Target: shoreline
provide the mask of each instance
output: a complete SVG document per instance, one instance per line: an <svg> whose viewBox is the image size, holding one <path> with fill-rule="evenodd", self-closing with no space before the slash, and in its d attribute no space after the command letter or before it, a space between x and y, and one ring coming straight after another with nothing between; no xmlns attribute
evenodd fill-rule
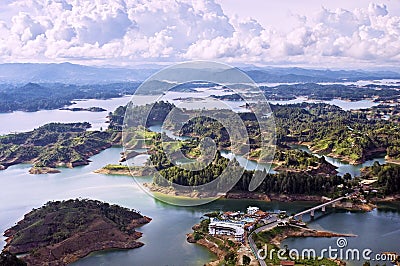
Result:
<svg viewBox="0 0 400 266"><path fill-rule="evenodd" d="M281 244L285 239L292 238L312 237L317 238L347 237L358 237L354 234L339 233L331 231L310 229L308 228L296 227L288 226L284 232L279 233L266 243L271 244L281 249ZM221 241L227 237L223 236L219 236L217 237L206 234L205 233L201 239L196 240L194 236L196 231L200 226L200 224L195 224L192 228L193 232L186 234L186 239L188 243L197 244L207 248L207 250L217 256L217 259L207 263L206 266L213 266L220 265L223 261L227 252L226 250L220 247L220 244L216 243ZM259 265L257 260L251 252L250 256L251 260L250 265ZM338 265L344 266L346 263L340 260L336 260L332 262L334 262ZM245 240L245 247L250 244ZM269 229L264 232L270 231ZM212 241L213 239L218 241Z"/></svg>
<svg viewBox="0 0 400 266"><path fill-rule="evenodd" d="M194 240L193 233L193 232L186 234L187 239L186 240L188 243L201 245L201 246L205 247L208 251L212 253L217 257L216 259L205 264L207 266L216 266L220 264L227 252L221 249L220 249L216 243L211 241L204 238L198 240Z"/></svg>
<svg viewBox="0 0 400 266"><path fill-rule="evenodd" d="M300 195L270 194L268 195L260 193L246 192L229 192L222 195L218 195L202 194L199 192L194 191L185 193L186 192L177 192L171 187L162 187L155 185L152 183L144 183L144 185L151 193L159 193L165 196L173 197L178 199L199 200L207 198L218 198L238 200L246 199L251 200L256 200L264 202L271 202L275 201L280 202L287 202L285 203L300 201L313 202L320 203L324 202L324 196L314 195ZM358 203L346 202L336 203L335 209L340 210L344 210L358 212L369 212L377 208L378 208L377 203L394 202L400 202L400 195L392 195L381 199L375 198L369 203Z"/></svg>
<svg viewBox="0 0 400 266"><path fill-rule="evenodd" d="M261 201L266 202L270 202L274 201L281 202L290 202L301 201L316 202L320 203L324 201L325 196L317 195L309 195L297 194L293 195L283 194L266 194L254 192L238 191L231 191L223 194L209 193L194 190L180 191L175 190L172 186L166 187L161 187L151 182L147 182L142 184L152 193L160 193L162 196L173 197L177 199L198 200L202 200L208 198L219 198L239 200L244 199ZM372 198L370 203L360 203L344 202L336 204L336 209L339 209L351 211L361 211L368 212L377 208L379 203L400 202L400 194L396 194L388 196L384 198ZM107 169L103 168L93 171L95 173L109 175L132 176L151 176L151 169L140 167L132 172L128 167L116 170Z"/></svg>
<svg viewBox="0 0 400 266"><path fill-rule="evenodd" d="M106 251L118 249L122 250L138 248L145 244L137 240L143 236L142 232L136 231L140 227L151 222L152 218L141 215L136 211L113 205L96 201L86 201L84 206L81 202L69 200L60 203L55 202L33 210L25 215L16 225L5 230L4 235L6 244L2 250L18 255L29 265L67 265L98 251ZM88 218L84 221L83 225L75 225L71 233L59 238L56 231L47 230L50 228L58 228L61 232L69 225L68 214L62 211L69 208L73 210L83 209ZM32 236L33 233L25 229L33 227L42 234ZM119 218L115 221L107 216L108 210ZM55 224L52 220L53 217L60 223Z"/></svg>
<svg viewBox="0 0 400 266"><path fill-rule="evenodd" d="M108 175L113 175L128 176L132 177L133 176L148 176L152 174L153 173L153 169L151 168L139 166L131 167L129 167L125 165L108 165L94 171L92 172L94 173Z"/></svg>

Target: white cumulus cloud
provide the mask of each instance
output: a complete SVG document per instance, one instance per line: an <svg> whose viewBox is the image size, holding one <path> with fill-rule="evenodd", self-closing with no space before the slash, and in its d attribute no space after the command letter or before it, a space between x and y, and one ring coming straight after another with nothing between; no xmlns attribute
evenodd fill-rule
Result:
<svg viewBox="0 0 400 266"><path fill-rule="evenodd" d="M5 10L0 17L0 62L41 61L63 61L98 60L104 63L119 64L124 62L169 61L177 61L199 59L208 59L250 63L274 63L285 62L322 64L342 62L353 62L375 64L400 64L400 16L391 14L387 5L371 3L353 10L321 8L319 12L311 16L295 15L298 19L289 33L280 32L269 25L262 25L254 19L235 16L229 17L223 12L223 8L213 0L98 0L94 1L80 0L8 0L0 4L0 9Z"/></svg>

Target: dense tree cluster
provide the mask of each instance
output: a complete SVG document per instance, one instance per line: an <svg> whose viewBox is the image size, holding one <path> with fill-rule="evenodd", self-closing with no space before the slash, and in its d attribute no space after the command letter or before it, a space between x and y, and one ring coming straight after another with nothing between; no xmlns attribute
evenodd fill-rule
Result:
<svg viewBox="0 0 400 266"><path fill-rule="evenodd" d="M197 186L205 184L210 182L214 180L221 175L223 171L228 167L229 159L222 157L218 151L215 157L211 163L206 166L201 162L196 162L191 165L191 167L188 166L184 168L178 166L174 166L165 156L158 155L164 153L157 153L157 155L151 157L150 159L159 171L160 175L156 175L153 181L157 184L162 185L166 185L165 181L167 180L168 182L185 186ZM238 166L238 162L234 162L234 165ZM194 170L196 169L202 169L200 170Z"/></svg>
<svg viewBox="0 0 400 266"><path fill-rule="evenodd" d="M316 167L321 162L325 162L323 157L319 158L311 154L304 151L296 150L280 149L276 151L275 156L275 160L285 167L299 169L306 169L309 167Z"/></svg>
<svg viewBox="0 0 400 266"><path fill-rule="evenodd" d="M32 131L23 133L11 134L0 136L0 164L6 167L14 164L33 161L35 166L40 167L54 167L61 163L83 164L87 164L88 157L97 152L111 146L117 133L109 131L85 131L90 127L90 123L51 123L40 127Z"/></svg>
<svg viewBox="0 0 400 266"><path fill-rule="evenodd" d="M306 142L311 143L312 149L324 152L331 152L337 155L344 157L350 161L361 162L378 153L386 153L393 158L397 158L400 145L400 134L397 124L389 121L368 119L366 115L358 112L344 111L338 107L326 104L315 104L304 103L300 104L290 105L284 106L280 105L272 106L277 126L277 139L278 145L282 145L286 142Z"/></svg>
<svg viewBox="0 0 400 266"><path fill-rule="evenodd" d="M129 127L149 126L153 125L162 124L165 120L170 111L176 106L168 102L160 101L153 104L140 105L136 106L131 106L128 109L127 106L121 106L117 108L114 112L109 114L110 123L109 128L115 130L121 131L124 120Z"/></svg>
<svg viewBox="0 0 400 266"><path fill-rule="evenodd" d="M241 179L234 188L241 191L248 191L249 185L253 177L260 175L265 176L265 179L257 189L258 192L269 194L269 193L290 194L325 195L334 191L337 186L344 183L344 179L335 175L328 177L324 175L311 175L304 172L283 172L275 174L269 174L258 171L245 171Z"/></svg>
<svg viewBox="0 0 400 266"><path fill-rule="evenodd" d="M374 166L369 167L369 171L368 175L371 177L374 177L378 179L378 186L382 188L383 192L386 194L396 194L400 193L400 166L398 165L391 164L381 165L377 162L376 162L372 165Z"/></svg>
<svg viewBox="0 0 400 266"><path fill-rule="evenodd" d="M136 231L131 225L133 220L144 217L136 211L121 207L116 205L112 205L95 200L83 199L73 199L64 201L51 201L47 203L41 208L35 209L25 215L23 220L9 230L17 233L11 240L10 245L19 246L31 243L35 243L36 247L41 247L61 242L78 232L88 230L87 225L99 218L106 218L114 224L121 230L130 234Z"/></svg>
<svg viewBox="0 0 400 266"><path fill-rule="evenodd" d="M247 191L252 178L262 175L266 177L262 183L256 190L261 193L304 194L316 194L325 195L329 193L334 192L337 186L344 183L344 179L335 175L330 176L322 175L313 175L303 172L284 172L276 174L268 174L264 172L256 171L249 171L245 170L241 178L234 188L236 190L243 191ZM154 183L164 186L172 183L187 186L196 186L208 183L220 176L229 163L229 159L222 157L218 151L213 162L201 170L185 169L173 165L164 154L163 152L158 152L150 156L153 165L159 170L160 176L156 175L154 179ZM244 171L239 166L237 162L235 162L238 171ZM202 164L199 162L196 169Z"/></svg>
<svg viewBox="0 0 400 266"><path fill-rule="evenodd" d="M28 264L26 263L20 259L15 255L7 251L2 251L0 255L0 265L5 266L25 266Z"/></svg>

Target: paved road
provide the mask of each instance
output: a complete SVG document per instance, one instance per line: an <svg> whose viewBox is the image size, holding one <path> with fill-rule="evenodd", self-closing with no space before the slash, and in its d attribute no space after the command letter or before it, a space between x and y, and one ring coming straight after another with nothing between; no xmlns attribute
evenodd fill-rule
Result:
<svg viewBox="0 0 400 266"><path fill-rule="evenodd" d="M351 196L352 195L347 195L349 196L344 196L337 198L325 203L323 203L319 205L308 209L298 213L293 216L294 218L298 216L301 216L310 212L313 211L320 209L325 206L327 206L339 201L340 201Z"/></svg>
<svg viewBox="0 0 400 266"><path fill-rule="evenodd" d="M271 223L263 226L256 229L249 235L248 239L250 247L255 255L258 261L261 266L266 266L266 265L265 261L257 257L257 247L253 239L252 238L252 234L254 233L258 233L264 231L270 230L278 225L278 221L275 222Z"/></svg>

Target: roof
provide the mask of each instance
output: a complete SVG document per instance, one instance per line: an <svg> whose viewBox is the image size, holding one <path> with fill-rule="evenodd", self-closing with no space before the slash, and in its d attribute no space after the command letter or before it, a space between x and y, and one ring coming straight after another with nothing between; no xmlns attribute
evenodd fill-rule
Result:
<svg viewBox="0 0 400 266"><path fill-rule="evenodd" d="M263 212L265 211L258 210L255 214L259 216L269 215L268 214L268 212Z"/></svg>
<svg viewBox="0 0 400 266"><path fill-rule="evenodd" d="M241 235L244 234L244 225L242 224L229 222L223 221L217 221L213 220L209 225L209 227L217 227L221 228L230 229L235 231L235 234Z"/></svg>
<svg viewBox="0 0 400 266"><path fill-rule="evenodd" d="M295 265L295 262L293 261L281 261L280 264L282 266L291 266Z"/></svg>

